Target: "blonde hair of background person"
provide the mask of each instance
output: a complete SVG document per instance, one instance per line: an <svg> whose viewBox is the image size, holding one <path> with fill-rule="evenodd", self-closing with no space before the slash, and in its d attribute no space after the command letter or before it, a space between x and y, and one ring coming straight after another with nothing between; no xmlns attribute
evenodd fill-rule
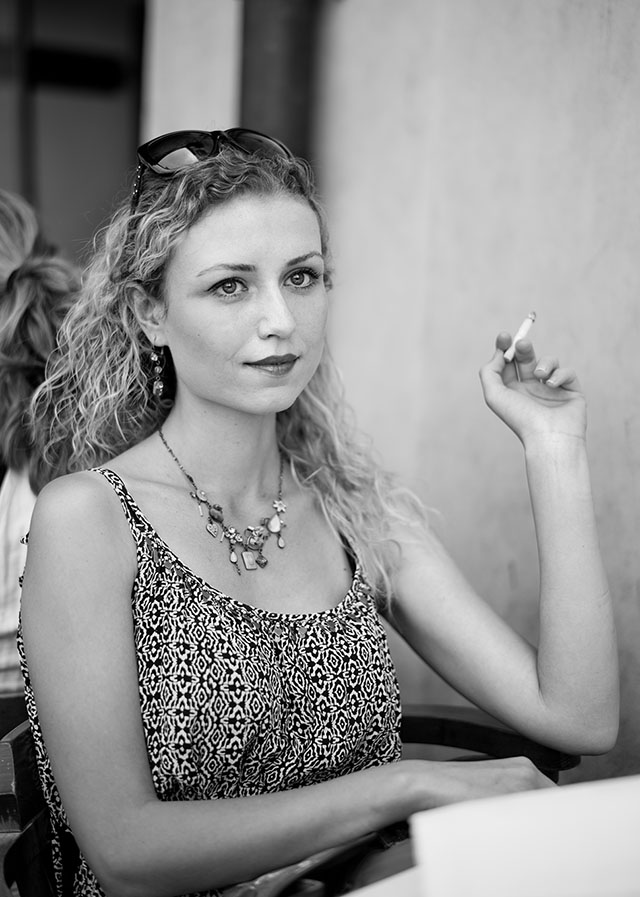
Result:
<svg viewBox="0 0 640 897"><path fill-rule="evenodd" d="M382 470L352 425L325 342L331 272L327 230L308 166L268 139L263 152L245 145L246 132L188 132L200 152L176 171L152 170L187 133L164 135L142 148L133 202L120 207L99 240L78 301L62 326L59 350L32 408L42 447L54 468L75 471L47 485L38 498L31 529L21 609L27 701L53 833L57 881L74 880L74 895L175 895L216 890L404 820L418 810L485 795L551 786L524 758L466 763L400 760L400 694L380 615L456 690L522 733L562 750L596 754L612 747L618 728L616 635L593 515L585 441L585 400L573 371L521 341L512 364L503 359L511 338L504 332L481 374L485 400L523 443L540 559L540 640L535 648L513 631L467 583L431 530L419 503ZM256 550L245 528L264 520L272 498L273 527ZM263 556L267 566L244 570L240 555ZM69 831L80 852L66 853Z"/></svg>
<svg viewBox="0 0 640 897"><path fill-rule="evenodd" d="M21 196L0 189L0 464L4 474L0 488L0 693L22 691L23 684L15 641L19 606L19 577L23 569L26 551L20 540L26 534L37 491L50 478L51 472L41 454L33 452L26 414L34 391L44 378L45 364L55 344L57 330L79 286L79 276L76 268L43 239L35 211Z"/></svg>

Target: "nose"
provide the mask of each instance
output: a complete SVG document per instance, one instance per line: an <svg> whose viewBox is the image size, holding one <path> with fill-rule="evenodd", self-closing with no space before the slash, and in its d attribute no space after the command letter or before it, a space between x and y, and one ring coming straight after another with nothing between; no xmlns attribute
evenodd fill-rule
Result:
<svg viewBox="0 0 640 897"><path fill-rule="evenodd" d="M264 340L270 337L289 338L296 328L296 320L281 289L274 286L273 288L265 289L261 298L261 314L258 324L258 335Z"/></svg>

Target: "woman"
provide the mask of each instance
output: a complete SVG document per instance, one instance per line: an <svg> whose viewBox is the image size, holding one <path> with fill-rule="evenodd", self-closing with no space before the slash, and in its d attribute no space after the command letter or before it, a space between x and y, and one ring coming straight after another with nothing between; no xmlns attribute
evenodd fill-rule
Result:
<svg viewBox="0 0 640 897"><path fill-rule="evenodd" d="M88 271L81 301L65 323L62 348L35 405L39 432L50 432L49 462L73 472L44 488L34 514L23 594L22 618L28 703L54 828L58 874L75 878L73 894L175 895L216 890L405 819L418 810L485 795L546 786L548 782L524 759L466 764L400 761L398 688L379 615L383 615L452 686L513 727L561 749L592 754L610 749L617 730L617 677L611 609L597 544L585 450L585 404L574 373L521 341L514 364L503 359L510 336L503 334L481 376L487 402L524 442L541 558L541 634L537 651L518 636L474 593L433 535L417 502L378 469L350 426L325 344L330 264L326 229L307 167L269 138L239 129L226 132L176 132L142 146L133 200L117 212ZM76 860L63 856L69 829L81 849Z"/></svg>
<svg viewBox="0 0 640 897"><path fill-rule="evenodd" d="M79 275L74 265L63 257L43 238L35 211L21 196L0 189L0 695L3 699L1 724L4 732L24 716L23 685L16 642L20 596L19 579L24 567L26 548L21 542L28 529L36 493L50 475L41 456L32 451L28 429L27 414L33 391L43 380L46 360L55 346L56 332L79 286ZM7 703L10 693L16 696L13 708Z"/></svg>

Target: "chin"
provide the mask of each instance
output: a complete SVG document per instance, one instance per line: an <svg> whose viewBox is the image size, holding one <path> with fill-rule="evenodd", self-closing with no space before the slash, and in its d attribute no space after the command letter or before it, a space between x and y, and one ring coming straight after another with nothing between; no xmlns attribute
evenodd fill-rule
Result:
<svg viewBox="0 0 640 897"><path fill-rule="evenodd" d="M303 390L283 390L282 394L277 397L274 393L270 396L264 397L264 401L249 402L245 401L235 406L240 411L254 415L273 415L287 410L293 406Z"/></svg>

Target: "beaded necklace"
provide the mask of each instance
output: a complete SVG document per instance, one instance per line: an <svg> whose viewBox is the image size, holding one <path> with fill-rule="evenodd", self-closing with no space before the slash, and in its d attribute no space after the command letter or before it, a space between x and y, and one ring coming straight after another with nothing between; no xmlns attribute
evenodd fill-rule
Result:
<svg viewBox="0 0 640 897"><path fill-rule="evenodd" d="M276 543L281 550L286 546L281 532L286 525L280 517L286 512L286 506L282 500L284 465L283 457L280 453L279 481L277 498L271 503L275 513L270 517L263 517L258 526L247 526L242 533L236 527L225 524L223 508L218 504L210 502L206 493L198 487L193 478L186 470L168 443L160 426L158 433L164 446L192 487L189 494L197 502L200 516L204 518L203 505L207 510L206 531L215 539L219 538L220 542L227 541L229 552L229 561L234 565L238 575L241 575L238 550L246 570L264 569L268 563L262 552L262 548L271 535L277 535Z"/></svg>

